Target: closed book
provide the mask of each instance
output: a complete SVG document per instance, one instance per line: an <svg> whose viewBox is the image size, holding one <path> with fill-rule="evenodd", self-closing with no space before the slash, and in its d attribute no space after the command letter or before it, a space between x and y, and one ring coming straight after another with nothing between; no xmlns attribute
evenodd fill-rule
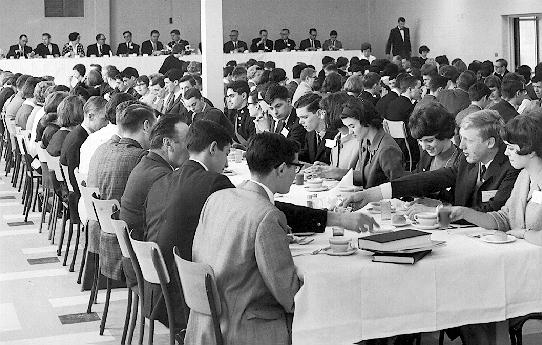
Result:
<svg viewBox="0 0 542 345"><path fill-rule="evenodd" d="M372 235L358 239L358 248L373 251L396 251L427 246L432 244L431 241L431 233L410 229Z"/></svg>
<svg viewBox="0 0 542 345"><path fill-rule="evenodd" d="M420 260L432 251L430 250L425 250L420 252L410 253L398 253L374 254L372 261L375 262L395 263L406 264L413 264Z"/></svg>

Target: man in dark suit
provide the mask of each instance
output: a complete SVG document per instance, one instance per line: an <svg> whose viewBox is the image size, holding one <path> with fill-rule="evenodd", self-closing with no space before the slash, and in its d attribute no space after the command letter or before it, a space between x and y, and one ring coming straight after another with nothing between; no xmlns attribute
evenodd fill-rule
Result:
<svg viewBox="0 0 542 345"><path fill-rule="evenodd" d="M189 125L198 120L206 120L213 121L223 126L232 137L234 136L234 129L232 124L222 111L209 105L204 99L200 91L196 88L191 88L185 92L184 97L186 107L191 116L184 120Z"/></svg>
<svg viewBox="0 0 542 345"><path fill-rule="evenodd" d="M380 99L380 92L381 88L380 83L380 75L374 72L369 72L362 77L362 81L364 90L361 93L359 97L368 101L376 107L377 104Z"/></svg>
<svg viewBox="0 0 542 345"><path fill-rule="evenodd" d="M42 43L38 44L34 51L35 54L42 57L51 56L59 57L60 53L59 48L57 44L51 43L51 35L48 33L43 33L42 36Z"/></svg>
<svg viewBox="0 0 542 345"><path fill-rule="evenodd" d="M494 68L494 72L493 74L499 78L502 81L504 77L505 76L509 73L510 73L507 69L508 63L506 59L500 58L495 61Z"/></svg>
<svg viewBox="0 0 542 345"><path fill-rule="evenodd" d="M180 32L178 29L172 29L170 33L172 41L168 43L168 47L173 51L174 50L173 48L175 47L175 51L180 52L184 52L187 45L188 47L189 43L189 42L185 40L181 39Z"/></svg>
<svg viewBox="0 0 542 345"><path fill-rule="evenodd" d="M164 104L164 114L171 113L178 114L185 117L187 111L183 103L183 95L184 91L181 87L181 83L186 83L186 81L182 82L181 81L183 78L183 71L179 69L172 69L166 72L164 81L168 94L165 99Z"/></svg>
<svg viewBox="0 0 542 345"><path fill-rule="evenodd" d="M105 35L100 33L100 34L96 35L96 39L97 43L88 46L86 55L89 57L94 54L97 57L108 56L112 55L111 49L109 45L105 43L106 39Z"/></svg>
<svg viewBox="0 0 542 345"><path fill-rule="evenodd" d="M234 134L233 138L235 142L245 147L246 147L250 138L254 135L256 131L254 123L248 111L248 94L250 93L250 89L248 83L242 80L234 81L227 85L226 98L227 107L229 111L228 117L234 128Z"/></svg>
<svg viewBox="0 0 542 345"><path fill-rule="evenodd" d="M289 39L289 35L290 33L289 29L285 28L283 29L282 29L280 34L281 38L275 41L274 46L276 51L281 52L287 52L293 50L295 50L296 45L295 41Z"/></svg>
<svg viewBox="0 0 542 345"><path fill-rule="evenodd" d="M386 46L385 53L389 56L391 51L393 56L401 56L402 58L406 58L410 57L411 53L411 48L410 35L409 28L405 27L405 18L401 17L398 20L398 26L392 29L391 29L388 40Z"/></svg>
<svg viewBox="0 0 542 345"><path fill-rule="evenodd" d="M385 119L393 121L403 121L406 125L414 108L414 102L421 100L421 81L415 77L411 76L407 76L400 80L399 88L400 86L401 95L390 102L384 115L382 115Z"/></svg>
<svg viewBox="0 0 542 345"><path fill-rule="evenodd" d="M4 73L4 78L2 87L0 91L0 109L3 109L4 105L8 99L14 95L16 91L16 79L15 75L11 74L7 77ZM4 72L7 73L9 72Z"/></svg>
<svg viewBox="0 0 542 345"><path fill-rule="evenodd" d="M126 55L135 54L139 55L140 51L140 46L132 42L132 34L130 31L126 31L122 33L125 40L125 42L119 44L118 48L117 49L117 55L119 56Z"/></svg>
<svg viewBox="0 0 542 345"><path fill-rule="evenodd" d="M286 137L297 141L301 149L303 149L303 145L305 141L306 131L299 122L299 119L289 97L288 90L285 86L275 85L268 89L264 97L267 104L269 104L271 109L271 114L274 121L272 129L273 133L279 133Z"/></svg>
<svg viewBox="0 0 542 345"><path fill-rule="evenodd" d="M241 53L248 50L248 47L246 42L238 40L238 34L239 36L238 30L233 29L235 30L231 30L230 35L230 41L226 42L223 47L223 52L226 53Z"/></svg>
<svg viewBox="0 0 542 345"><path fill-rule="evenodd" d="M304 51L316 51L316 50L321 48L321 44L319 40L316 39L317 35L317 31L314 27L309 30L309 38L306 39L301 41L299 46L299 50Z"/></svg>
<svg viewBox="0 0 542 345"><path fill-rule="evenodd" d="M19 58L29 58L32 52L32 48L29 46L27 46L28 40L27 36L25 34L21 34L19 38L19 43L15 45L10 46L10 47L9 51L5 58L12 58L10 57Z"/></svg>
<svg viewBox="0 0 542 345"><path fill-rule="evenodd" d="M253 52L263 51L266 52L271 52L273 49L273 41L269 39L268 38L268 31L262 28L259 32L260 37L253 39L251 44L250 51Z"/></svg>
<svg viewBox="0 0 542 345"><path fill-rule="evenodd" d="M456 86L454 89L443 89L438 92L437 100L455 117L459 112L465 109L469 106L471 102L469 98L468 90L476 81L475 77L470 73L464 72L459 75L457 79Z"/></svg>
<svg viewBox="0 0 542 345"><path fill-rule="evenodd" d="M515 73L508 73L503 79L501 86L501 93L502 99L497 103L489 108L498 111L501 116L506 123L513 118L518 115L517 109L526 96L526 91L523 77Z"/></svg>
<svg viewBox="0 0 542 345"><path fill-rule="evenodd" d="M150 56L155 55L160 55L162 50L164 49L163 43L159 41L160 34L158 30L152 30L150 34L150 39L146 41L143 42L141 46L141 53L142 55L147 54Z"/></svg>

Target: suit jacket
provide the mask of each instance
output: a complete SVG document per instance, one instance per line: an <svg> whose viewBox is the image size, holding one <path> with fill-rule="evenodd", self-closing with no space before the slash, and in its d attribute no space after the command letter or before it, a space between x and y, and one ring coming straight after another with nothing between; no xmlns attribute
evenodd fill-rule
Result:
<svg viewBox="0 0 542 345"><path fill-rule="evenodd" d="M165 103L169 101L169 96L166 96L164 103L164 114L172 113L173 114L178 114L184 117L187 117L188 111L185 107L182 101L182 95L180 95L175 99L174 99L173 103L168 108L168 104Z"/></svg>
<svg viewBox="0 0 542 345"><path fill-rule="evenodd" d="M462 110L466 109L471 103L467 92L459 88L455 88L453 89L447 89L441 90L438 94L437 99L454 117Z"/></svg>
<svg viewBox="0 0 542 345"><path fill-rule="evenodd" d="M504 72L502 75L501 75L495 72L492 74L497 77L502 81L502 80L506 74L510 73L506 68Z"/></svg>
<svg viewBox="0 0 542 345"><path fill-rule="evenodd" d="M300 282L288 247L286 219L284 214L275 207L262 187L249 180L238 188L219 191L209 197L203 209L193 244L193 261L209 264L213 269L220 298L222 314L220 321L225 344L250 345L257 339L258 344L287 344L290 340L285 313L294 313L294 297L300 286ZM191 311L185 340L186 344L213 344L214 334L211 317Z"/></svg>
<svg viewBox="0 0 542 345"><path fill-rule="evenodd" d="M399 97L395 92L391 91L384 96L380 98L376 105L376 109L379 115L383 118L387 118L387 110L390 103L395 99Z"/></svg>
<svg viewBox="0 0 542 345"><path fill-rule="evenodd" d="M223 52L225 53L229 53L233 51L235 52L243 52L249 49L246 42L238 40L237 43L237 51L235 49L234 44L231 40L227 42L226 42L223 47Z"/></svg>
<svg viewBox="0 0 542 345"><path fill-rule="evenodd" d="M317 146L317 140L316 138L317 134L314 130L306 133L304 142L303 147L299 153L299 160L305 162L313 164L316 160L322 162L329 164L331 163L331 148L326 147L326 139L333 140L338 132L330 131L326 131L319 144Z"/></svg>
<svg viewBox="0 0 542 345"><path fill-rule="evenodd" d="M308 38L301 41L299 46L299 50L305 50L309 48L311 48L311 44L310 39L309 40ZM315 49L321 48L321 44L319 40L314 40L314 48L317 48Z"/></svg>
<svg viewBox="0 0 542 345"><path fill-rule="evenodd" d="M366 91L362 91L358 98L360 98L369 102L375 106L375 108L377 104L380 99L379 95L372 95L370 92Z"/></svg>
<svg viewBox="0 0 542 345"><path fill-rule="evenodd" d="M128 47L126 42L125 42L118 44L117 53L115 54L119 55L130 54L135 54L139 55L140 53L140 47L139 45L132 42L131 44L131 48Z"/></svg>
<svg viewBox="0 0 542 345"><path fill-rule="evenodd" d="M10 87L3 87L0 91L0 113L2 110L7 100L15 94L15 91Z"/></svg>
<svg viewBox="0 0 542 345"><path fill-rule="evenodd" d="M45 57L48 55L60 56L60 52L59 48L57 44L51 43L51 50L46 46L42 43L41 43L37 45L37 46L34 50L35 54L41 56L41 57Z"/></svg>
<svg viewBox="0 0 542 345"><path fill-rule="evenodd" d="M391 50L393 56L398 55L402 57L409 57L411 53L411 48L410 35L409 28L404 27L404 41L398 27L394 27L396 28L391 29L388 40L386 46L385 53L389 55Z"/></svg>
<svg viewBox="0 0 542 345"><path fill-rule="evenodd" d="M22 57L20 53L19 52L19 45L18 44L10 46L8 54L7 53L6 58L14 57L16 58L25 57L23 58L28 58L32 51L32 48L29 46L25 46L24 49L24 53Z"/></svg>
<svg viewBox="0 0 542 345"><path fill-rule="evenodd" d="M429 94L426 94L422 99L415 104L413 112L414 113L420 109L420 108L424 107L429 104L434 103L438 103L438 102L437 98L433 95Z"/></svg>
<svg viewBox="0 0 542 345"><path fill-rule="evenodd" d="M274 44L275 50L279 52L287 48L291 50L294 50L296 46L295 40L289 39L288 39L286 43L285 40L281 39L277 39Z"/></svg>
<svg viewBox="0 0 542 345"><path fill-rule="evenodd" d="M301 149L303 149L303 145L305 141L306 129L299 123L299 119L296 113L295 108L292 107L291 113L286 120L286 122L283 127L277 126L274 130L275 133L279 133L284 135L287 132L286 138L295 140L299 144ZM275 126L274 122L272 126Z"/></svg>
<svg viewBox="0 0 542 345"><path fill-rule="evenodd" d="M142 42L141 48L141 52L142 56L144 54L152 55L153 51L153 49L152 42L149 40L145 40L147 41ZM157 41L156 46L156 50L160 51L164 49L163 43L159 41Z"/></svg>
<svg viewBox="0 0 542 345"><path fill-rule="evenodd" d="M506 203L519 172L511 166L507 158L504 154L505 145L501 145L498 152L486 171L484 175L482 184L477 187L479 163L473 164L468 163L462 154L457 167L449 168L443 168L433 171L404 176L391 182L393 197L414 196L425 196L451 187L454 198L454 205L470 207L483 212L497 211ZM482 199L482 191L496 191L495 195L486 201Z"/></svg>
<svg viewBox="0 0 542 345"><path fill-rule="evenodd" d="M490 107L490 109L495 110L500 114L504 121L506 123L519 114L515 108L507 101L503 99L502 98L499 102Z"/></svg>
<svg viewBox="0 0 542 345"><path fill-rule="evenodd" d="M335 50L342 49L342 42L338 40L335 40L334 45L331 39L328 39L324 41L322 48L325 51L331 50Z"/></svg>
<svg viewBox="0 0 542 345"><path fill-rule="evenodd" d="M210 106L206 103L202 111L198 113L194 114L187 119L186 124L191 125L194 121L203 120L207 120L212 121L219 124L223 126L233 138L235 134L233 125L220 109Z"/></svg>
<svg viewBox="0 0 542 345"><path fill-rule="evenodd" d="M382 116L385 118L392 121L403 121L407 124L414 108L414 104L412 104L411 100L406 97L401 95L389 103L386 113Z"/></svg>
<svg viewBox="0 0 542 345"><path fill-rule="evenodd" d="M61 153L61 149L63 145L64 141L69 133L70 133L70 130L65 128L61 128L53 135L49 143L46 148L47 152L52 156L55 157L59 157Z"/></svg>
<svg viewBox="0 0 542 345"><path fill-rule="evenodd" d="M239 110L230 110L228 116L230 121L234 127L234 135L233 139L238 143L245 146L248 141L256 132L255 126L252 118L250 115L247 106Z"/></svg>
<svg viewBox="0 0 542 345"><path fill-rule="evenodd" d="M103 44L99 53L98 50L98 45L96 44L92 44L87 47L87 52L86 54L88 58L92 55L94 55L98 57L106 56L110 56L111 52L111 47L107 44Z"/></svg>
<svg viewBox="0 0 542 345"><path fill-rule="evenodd" d="M257 52L261 50L265 51L266 52L271 52L273 49L273 41L269 39L268 39L262 44L258 44L261 39L262 38L256 38L252 40L250 50L252 52Z"/></svg>
<svg viewBox="0 0 542 345"><path fill-rule="evenodd" d="M69 177L71 183L74 188L74 191L78 199L80 197L80 193L74 173L75 168L79 168L80 158L80 149L83 143L87 138L89 134L81 125L77 125L72 131L68 133L62 145L60 157L60 163L68 167L68 171Z"/></svg>

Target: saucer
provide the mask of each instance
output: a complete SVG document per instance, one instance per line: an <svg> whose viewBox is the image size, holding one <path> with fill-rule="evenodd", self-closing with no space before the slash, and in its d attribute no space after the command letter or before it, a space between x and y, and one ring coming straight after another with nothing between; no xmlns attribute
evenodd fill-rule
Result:
<svg viewBox="0 0 542 345"><path fill-rule="evenodd" d="M397 227L402 227L411 225L412 223L411 221L407 219L404 223L397 224L395 223L391 223L392 226Z"/></svg>
<svg viewBox="0 0 542 345"><path fill-rule="evenodd" d="M326 186L319 186L317 187L309 187L306 189L310 192L318 192L327 191L328 189L328 187Z"/></svg>
<svg viewBox="0 0 542 345"><path fill-rule="evenodd" d="M420 230L434 230L439 229L440 225L437 223L433 225L425 225L417 224L413 224L415 228L419 229Z"/></svg>
<svg viewBox="0 0 542 345"><path fill-rule="evenodd" d="M330 248L322 251L324 252L324 253L331 256L348 256L353 254L359 249L355 248L351 248L348 250L344 252L333 252Z"/></svg>
<svg viewBox="0 0 542 345"><path fill-rule="evenodd" d="M355 192L363 190L363 187L357 186L340 186L336 188L341 192Z"/></svg>
<svg viewBox="0 0 542 345"><path fill-rule="evenodd" d="M490 243L497 244L501 244L513 242L517 240L517 238L513 236L509 235L507 235L507 239L503 240L496 236L496 235L491 234L489 235L481 236L480 239L485 242Z"/></svg>

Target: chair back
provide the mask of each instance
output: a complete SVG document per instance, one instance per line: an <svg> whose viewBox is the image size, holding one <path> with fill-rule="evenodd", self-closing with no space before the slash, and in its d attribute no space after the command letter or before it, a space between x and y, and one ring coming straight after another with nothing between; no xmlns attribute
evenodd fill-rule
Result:
<svg viewBox="0 0 542 345"><path fill-rule="evenodd" d="M42 172L42 180L43 184L46 189L52 188L52 182L50 181L50 177L51 171L49 171L47 159L44 153L45 150L41 147L41 142L37 142L39 143L36 143L36 150L38 158L40 162L40 164Z"/></svg>
<svg viewBox="0 0 542 345"><path fill-rule="evenodd" d="M122 255L126 258L130 258L130 252L129 247L131 248L130 238L128 233L128 229L127 225L125 221L121 220L111 219L111 223L115 231L121 251Z"/></svg>
<svg viewBox="0 0 542 345"><path fill-rule="evenodd" d="M111 221L114 214L120 212L120 205L117 199L101 200L92 196L92 201L94 208L94 210L102 231L111 234L116 234L115 229Z"/></svg>
<svg viewBox="0 0 542 345"><path fill-rule="evenodd" d="M150 283L163 285L169 283L170 279L165 262L161 253L160 249L156 243L152 242L147 242L135 240L130 236L130 241L140 267L142 274L144 280Z"/></svg>
<svg viewBox="0 0 542 345"><path fill-rule="evenodd" d="M65 181L69 192L74 192L74 188L71 183L69 176L68 166L61 164L60 165L60 170L63 180Z"/></svg>
<svg viewBox="0 0 542 345"><path fill-rule="evenodd" d="M93 201L93 195L97 195L95 196L99 197L100 193L97 187L88 187L80 186L81 199L83 200L83 204L86 212L87 220L95 221L99 221L94 210Z"/></svg>
<svg viewBox="0 0 542 345"><path fill-rule="evenodd" d="M394 138L399 139L406 139L407 137L407 133L405 125L403 121L393 121L385 119L383 121L383 127L386 132L391 136Z"/></svg>

